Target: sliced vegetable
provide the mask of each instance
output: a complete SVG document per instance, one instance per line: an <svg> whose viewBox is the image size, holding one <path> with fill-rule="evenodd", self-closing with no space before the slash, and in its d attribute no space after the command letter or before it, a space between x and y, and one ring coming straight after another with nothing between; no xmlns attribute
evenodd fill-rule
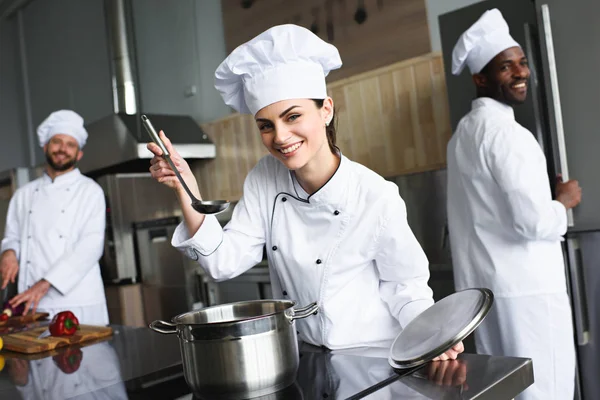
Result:
<svg viewBox="0 0 600 400"><path fill-rule="evenodd" d="M13 316L19 316L23 314L25 306L25 303L22 303L15 307L12 307L8 301L5 301L3 305L3 309L2 313L4 316L4 314L8 315L8 319L9 318ZM0 320L2 320L1 317Z"/></svg>

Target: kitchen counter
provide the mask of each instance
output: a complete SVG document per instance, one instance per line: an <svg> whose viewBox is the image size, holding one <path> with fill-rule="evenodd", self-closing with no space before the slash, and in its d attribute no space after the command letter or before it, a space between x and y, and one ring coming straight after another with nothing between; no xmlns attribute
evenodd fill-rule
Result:
<svg viewBox="0 0 600 400"><path fill-rule="evenodd" d="M131 399L194 399L184 381L178 342L176 335L162 335L143 328L113 326L115 332L112 338L80 348L73 347L52 352L33 355L1 352L6 363L0 374L0 398L33 400L44 399ZM432 363L403 377L388 366L385 350L366 349L340 352L330 351L302 344L300 348L300 368L296 384L266 399L357 399L361 398L382 399L511 399L521 392L533 382L532 362L528 359L464 354L457 361Z"/></svg>

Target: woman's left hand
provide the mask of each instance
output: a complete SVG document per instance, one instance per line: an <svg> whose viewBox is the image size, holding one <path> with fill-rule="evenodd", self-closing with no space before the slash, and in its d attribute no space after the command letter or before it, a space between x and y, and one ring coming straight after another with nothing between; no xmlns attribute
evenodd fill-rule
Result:
<svg viewBox="0 0 600 400"><path fill-rule="evenodd" d="M454 360L457 358L458 354L462 353L464 350L464 346L462 342L463 341L461 341L443 354L439 356L432 360L433 361L437 361Z"/></svg>

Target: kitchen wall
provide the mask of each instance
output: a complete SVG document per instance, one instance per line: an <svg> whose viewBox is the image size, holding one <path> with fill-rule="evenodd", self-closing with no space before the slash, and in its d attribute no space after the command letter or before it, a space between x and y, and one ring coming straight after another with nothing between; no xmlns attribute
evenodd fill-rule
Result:
<svg viewBox="0 0 600 400"><path fill-rule="evenodd" d="M218 119L230 113L230 109L221 101L219 94L214 87L214 72L226 55L220 0L180 0L168 2L161 0L132 0L140 87L140 108L146 113L190 115L202 123Z"/></svg>
<svg viewBox="0 0 600 400"><path fill-rule="evenodd" d="M441 47L438 17L445 13L453 11L472 4L484 1L485 0L426 0L427 14L427 19L431 44L431 51L441 51Z"/></svg>
<svg viewBox="0 0 600 400"><path fill-rule="evenodd" d="M33 130L52 112L58 109L67 108L76 110L88 123L110 114L113 108L105 23L103 1L99 0L80 1L76 0L46 1L37 0L32 2L21 11L22 23L22 44L26 57L26 63L22 65L28 81L28 106L31 111L31 122ZM45 162L42 151L34 140L36 155L36 164Z"/></svg>
<svg viewBox="0 0 600 400"><path fill-rule="evenodd" d="M20 64L18 24L15 18L8 20L0 20L0 113L2 146L0 146L0 172L13 167L29 165L30 160L29 145L30 139L27 132L23 96L23 85Z"/></svg>

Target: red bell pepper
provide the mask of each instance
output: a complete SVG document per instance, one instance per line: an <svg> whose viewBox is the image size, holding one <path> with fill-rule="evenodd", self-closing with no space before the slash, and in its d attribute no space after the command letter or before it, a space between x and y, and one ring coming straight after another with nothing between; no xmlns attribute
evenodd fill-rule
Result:
<svg viewBox="0 0 600 400"><path fill-rule="evenodd" d="M49 326L49 330L52 336L70 336L74 334L79 328L79 321L71 311L64 311L60 312L54 316Z"/></svg>

